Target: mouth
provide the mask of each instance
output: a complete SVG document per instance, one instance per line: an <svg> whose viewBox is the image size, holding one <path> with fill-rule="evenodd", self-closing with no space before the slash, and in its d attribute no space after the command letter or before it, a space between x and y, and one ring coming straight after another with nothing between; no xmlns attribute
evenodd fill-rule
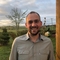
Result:
<svg viewBox="0 0 60 60"><path fill-rule="evenodd" d="M38 29L38 27L36 26L32 27L29 28L31 29Z"/></svg>
<svg viewBox="0 0 60 60"><path fill-rule="evenodd" d="M31 27L30 30L31 35L35 36L36 35L40 32L39 31L38 27Z"/></svg>
<svg viewBox="0 0 60 60"><path fill-rule="evenodd" d="M36 33L38 30L38 28L37 27L34 27L30 28L30 30L32 33Z"/></svg>
<svg viewBox="0 0 60 60"><path fill-rule="evenodd" d="M34 30L32 31L37 30L37 28L33 28L30 30Z"/></svg>

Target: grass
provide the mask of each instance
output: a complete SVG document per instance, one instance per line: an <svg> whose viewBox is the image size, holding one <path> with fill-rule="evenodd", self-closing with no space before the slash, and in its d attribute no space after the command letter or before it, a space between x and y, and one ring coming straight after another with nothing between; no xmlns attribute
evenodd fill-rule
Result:
<svg viewBox="0 0 60 60"><path fill-rule="evenodd" d="M0 60L8 60L9 55L10 51L10 47L8 46L1 46L0 49Z"/></svg>
<svg viewBox="0 0 60 60"><path fill-rule="evenodd" d="M7 46L0 46L0 60L9 60L9 58L11 47L13 40L11 38L10 41Z"/></svg>
<svg viewBox="0 0 60 60"><path fill-rule="evenodd" d="M53 44L54 54L55 56L56 54L56 38L55 37L51 37L51 40Z"/></svg>

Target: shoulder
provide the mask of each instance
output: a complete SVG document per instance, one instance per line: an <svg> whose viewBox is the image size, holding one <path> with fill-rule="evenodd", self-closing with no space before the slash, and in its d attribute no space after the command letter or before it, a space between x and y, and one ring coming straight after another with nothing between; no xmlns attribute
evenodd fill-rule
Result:
<svg viewBox="0 0 60 60"><path fill-rule="evenodd" d="M14 39L16 40L26 40L27 38L26 34L19 36Z"/></svg>
<svg viewBox="0 0 60 60"><path fill-rule="evenodd" d="M44 42L51 42L51 39L43 35L41 35L41 40L42 38Z"/></svg>
<svg viewBox="0 0 60 60"><path fill-rule="evenodd" d="M15 47L21 43L24 43L22 42L26 41L27 38L26 33L25 35L19 36L15 38L12 44L12 48L14 45Z"/></svg>
<svg viewBox="0 0 60 60"><path fill-rule="evenodd" d="M26 41L27 39L27 38L26 34L19 36L14 39L14 42Z"/></svg>

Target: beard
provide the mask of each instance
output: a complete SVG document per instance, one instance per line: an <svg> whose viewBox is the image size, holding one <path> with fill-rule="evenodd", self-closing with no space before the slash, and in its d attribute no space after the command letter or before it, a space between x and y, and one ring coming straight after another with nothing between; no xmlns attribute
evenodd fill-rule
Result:
<svg viewBox="0 0 60 60"><path fill-rule="evenodd" d="M34 26L32 27L31 25L29 31L32 36L35 36L41 31L37 28L40 28L38 26ZM32 31L34 28L38 30L37 31L33 33Z"/></svg>

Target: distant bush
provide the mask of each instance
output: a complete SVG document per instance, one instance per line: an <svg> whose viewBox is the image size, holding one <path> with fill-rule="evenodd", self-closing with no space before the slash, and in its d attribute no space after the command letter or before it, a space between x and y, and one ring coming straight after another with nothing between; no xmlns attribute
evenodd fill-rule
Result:
<svg viewBox="0 0 60 60"><path fill-rule="evenodd" d="M51 30L50 32L51 34L55 34L56 32L56 30Z"/></svg>
<svg viewBox="0 0 60 60"><path fill-rule="evenodd" d="M15 35L17 34L13 32L9 32L10 37L14 40L17 36L19 36L23 35L27 33L27 30L20 30L22 31L18 31L18 35Z"/></svg>
<svg viewBox="0 0 60 60"><path fill-rule="evenodd" d="M4 28L3 31L0 36L0 45L7 45L9 41L10 38L6 28Z"/></svg>
<svg viewBox="0 0 60 60"><path fill-rule="evenodd" d="M51 37L55 37L56 35L56 30L51 30L50 33L51 33Z"/></svg>
<svg viewBox="0 0 60 60"><path fill-rule="evenodd" d="M27 30L23 30L18 32L18 36L23 35L27 33Z"/></svg>
<svg viewBox="0 0 60 60"><path fill-rule="evenodd" d="M12 38L14 40L16 36L17 35L13 32L9 32L9 34Z"/></svg>

